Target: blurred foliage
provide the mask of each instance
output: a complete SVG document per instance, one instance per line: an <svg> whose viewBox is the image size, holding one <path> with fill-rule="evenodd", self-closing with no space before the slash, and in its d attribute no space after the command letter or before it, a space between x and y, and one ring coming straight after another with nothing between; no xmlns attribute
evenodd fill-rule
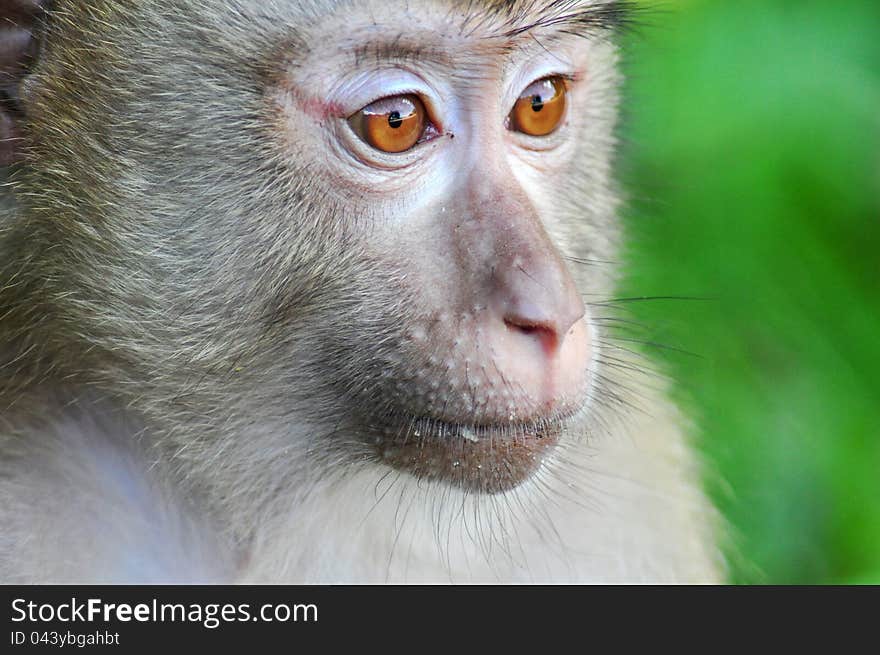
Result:
<svg viewBox="0 0 880 655"><path fill-rule="evenodd" d="M680 400L695 418L711 491L730 524L731 581L766 583L880 583L880 0L670 0L665 4L649 3L628 43L626 69L630 77L623 134L627 142L621 168L630 199L627 217L632 244L623 296L688 296L696 299L647 300L625 304L642 327L639 339L688 351L647 346L676 381Z"/></svg>

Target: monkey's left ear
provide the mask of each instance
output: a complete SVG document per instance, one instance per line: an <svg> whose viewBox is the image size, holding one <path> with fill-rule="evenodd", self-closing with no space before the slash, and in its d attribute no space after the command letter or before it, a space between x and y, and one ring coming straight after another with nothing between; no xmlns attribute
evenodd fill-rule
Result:
<svg viewBox="0 0 880 655"><path fill-rule="evenodd" d="M38 40L34 34L44 15L47 0L0 0L0 166L12 163L20 159L25 146L21 131L21 123L23 116L20 100L21 83L36 58L38 47Z"/></svg>

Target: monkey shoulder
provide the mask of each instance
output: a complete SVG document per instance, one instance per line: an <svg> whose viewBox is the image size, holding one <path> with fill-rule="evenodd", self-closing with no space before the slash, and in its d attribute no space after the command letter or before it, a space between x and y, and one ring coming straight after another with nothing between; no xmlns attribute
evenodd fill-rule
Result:
<svg viewBox="0 0 880 655"><path fill-rule="evenodd" d="M152 464L138 437L141 427L122 412L94 398L70 400L50 394L41 394L38 399L24 398L20 406L0 413L0 524L0 583L210 583L227 581L231 569L212 528Z"/></svg>

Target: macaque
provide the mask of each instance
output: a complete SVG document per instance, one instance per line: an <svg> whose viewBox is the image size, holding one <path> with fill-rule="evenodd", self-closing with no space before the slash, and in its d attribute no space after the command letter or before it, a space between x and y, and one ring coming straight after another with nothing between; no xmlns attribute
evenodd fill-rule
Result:
<svg viewBox="0 0 880 655"><path fill-rule="evenodd" d="M3 194L0 223L0 581L8 583L115 583L718 582L724 575L715 511L702 492L699 461L687 441L688 426L644 361L615 340L613 302L621 239L613 166L619 85L617 32L628 19L628 3L610 0L177 0L11 1L0 2Z"/></svg>

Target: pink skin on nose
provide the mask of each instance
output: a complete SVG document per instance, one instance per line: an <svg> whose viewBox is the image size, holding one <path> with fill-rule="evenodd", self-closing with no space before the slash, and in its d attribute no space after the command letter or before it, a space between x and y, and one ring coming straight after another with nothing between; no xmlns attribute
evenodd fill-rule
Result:
<svg viewBox="0 0 880 655"><path fill-rule="evenodd" d="M491 189L484 184L474 192L471 208L473 219L468 230L459 230L460 247L467 252L481 252L487 259L475 263L472 258L462 258L470 283L489 295L488 312L484 319L495 364L508 382L523 391L535 411L552 412L582 396L588 363L589 341L584 320L585 306L566 265L547 233L537 212L523 191L510 183L511 175L504 184Z"/></svg>
<svg viewBox="0 0 880 655"><path fill-rule="evenodd" d="M545 328L529 331L505 324L489 331L490 338L494 341L492 350L494 362L502 376L511 384L523 390L536 404L532 411L545 412L566 411L567 406L578 402L585 390L587 370L590 356L589 336L586 322L580 318L561 336Z"/></svg>

